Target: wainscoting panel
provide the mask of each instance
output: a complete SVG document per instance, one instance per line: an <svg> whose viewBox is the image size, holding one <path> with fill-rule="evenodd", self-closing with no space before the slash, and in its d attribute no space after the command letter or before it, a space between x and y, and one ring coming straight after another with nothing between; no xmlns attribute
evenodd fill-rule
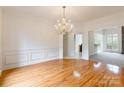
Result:
<svg viewBox="0 0 124 93"><path fill-rule="evenodd" d="M6 60L6 64L9 64L19 62L24 62L28 60L27 55L23 54L18 55L20 54L16 55L7 55L5 59Z"/></svg>
<svg viewBox="0 0 124 93"><path fill-rule="evenodd" d="M30 59L31 57L31 61L35 60L42 59L45 57L44 52L44 50L39 50L41 51L34 51L30 53L31 55Z"/></svg>
<svg viewBox="0 0 124 93"><path fill-rule="evenodd" d="M9 51L3 52L3 60L4 70L7 69L18 67L29 65L38 63L43 62L50 60L57 59L59 58L59 49L53 48L49 48L51 49L41 49L25 50L13 51Z"/></svg>

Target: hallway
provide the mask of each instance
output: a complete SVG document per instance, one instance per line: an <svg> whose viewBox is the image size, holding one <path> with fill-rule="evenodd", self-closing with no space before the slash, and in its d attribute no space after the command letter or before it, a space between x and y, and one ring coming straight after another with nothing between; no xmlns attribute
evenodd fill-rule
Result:
<svg viewBox="0 0 124 93"><path fill-rule="evenodd" d="M95 60L93 61L101 62L107 64L111 64L120 66L124 67L124 55L122 54L116 53L102 52L91 56L90 55L90 60Z"/></svg>

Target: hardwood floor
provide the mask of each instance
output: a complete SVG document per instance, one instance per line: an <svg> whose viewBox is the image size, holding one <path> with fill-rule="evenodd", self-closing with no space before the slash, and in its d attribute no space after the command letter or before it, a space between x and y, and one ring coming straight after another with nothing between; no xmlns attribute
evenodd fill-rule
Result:
<svg viewBox="0 0 124 93"><path fill-rule="evenodd" d="M4 71L3 72L2 76L0 79L0 86L14 86L25 87L34 86L36 87L41 86L45 87L45 86L49 87L53 86L51 87L72 87L87 86L92 87L90 86L98 87L102 86L103 88L104 86L111 87L115 87L124 86L124 68L109 64L104 64L91 61L68 59L69 60L55 60L43 63L33 65L19 68L12 69ZM76 74L75 72L76 70Z"/></svg>

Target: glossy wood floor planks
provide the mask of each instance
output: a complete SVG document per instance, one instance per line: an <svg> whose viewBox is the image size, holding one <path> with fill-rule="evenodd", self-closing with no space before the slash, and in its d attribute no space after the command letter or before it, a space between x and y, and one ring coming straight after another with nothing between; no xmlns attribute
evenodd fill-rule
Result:
<svg viewBox="0 0 124 93"><path fill-rule="evenodd" d="M42 63L18 68L10 69L5 71L4 70L2 75L0 78L0 86L9 87L28 87L32 86L37 87L120 87L124 86L124 68L115 65L109 64L103 64L99 62L87 61L83 60L69 59L66 59L62 60L55 60Z"/></svg>

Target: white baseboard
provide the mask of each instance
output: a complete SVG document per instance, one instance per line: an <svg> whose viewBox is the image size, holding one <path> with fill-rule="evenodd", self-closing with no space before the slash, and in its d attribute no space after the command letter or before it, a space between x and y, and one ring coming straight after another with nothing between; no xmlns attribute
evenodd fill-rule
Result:
<svg viewBox="0 0 124 93"><path fill-rule="evenodd" d="M83 58L75 57L65 57L62 59L81 59Z"/></svg>

